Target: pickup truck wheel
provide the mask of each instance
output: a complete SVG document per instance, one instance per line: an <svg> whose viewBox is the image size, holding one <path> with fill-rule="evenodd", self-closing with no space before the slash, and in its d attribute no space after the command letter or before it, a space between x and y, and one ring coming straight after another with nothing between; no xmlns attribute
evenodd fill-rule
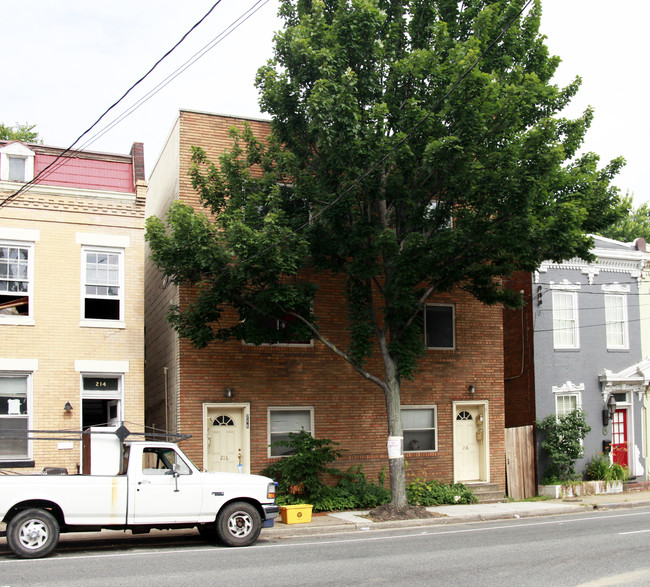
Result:
<svg viewBox="0 0 650 587"><path fill-rule="evenodd" d="M253 543L258 537L262 528L262 523L260 514L254 506L245 502L234 502L224 507L219 514L217 520L217 530L219 538L223 543L229 546L247 546Z"/></svg>
<svg viewBox="0 0 650 587"><path fill-rule="evenodd" d="M42 509L27 509L16 515L8 524L6 534L8 544L13 552L21 558L35 558L47 556L57 545L59 537L59 524L51 513Z"/></svg>

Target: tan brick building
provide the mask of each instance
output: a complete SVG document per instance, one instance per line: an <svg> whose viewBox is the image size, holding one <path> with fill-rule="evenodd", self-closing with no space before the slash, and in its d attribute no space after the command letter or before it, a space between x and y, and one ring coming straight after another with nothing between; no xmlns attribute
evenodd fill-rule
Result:
<svg viewBox="0 0 650 587"><path fill-rule="evenodd" d="M146 280L146 417L149 424L193 436L182 445L197 464L209 470L236 470L240 462L244 472L257 472L279 457L268 444L304 427L317 437L333 439L345 452L339 468L363 464L365 473L375 475L388 465L386 407L382 390L361 378L353 369L320 343L255 346L239 341L213 343L198 351L186 339L179 339L163 318L170 304L184 304L192 293L162 279L151 262L147 261ZM463 291L430 300L426 319L449 319L452 329L451 340L429 344L414 380L402 382L402 405L407 473L443 481L492 482L505 491L502 309L485 307ZM163 217L170 203L177 198L198 207L199 203L188 176L191 146L201 146L213 162L231 144L227 130L244 122L241 118L181 110L150 178L146 214ZM333 277L320 279L314 310L328 337L345 348L347 338L342 281ZM258 137L265 137L269 129L267 121L247 120ZM382 374L384 368L377 362L368 366L371 371Z"/></svg>
<svg viewBox="0 0 650 587"><path fill-rule="evenodd" d="M79 430L94 426L109 426L126 420L128 427L141 430L143 423L144 353L144 217L146 191L143 144L135 143L129 156L89 152L65 153L63 149L0 140L0 468L41 469L46 466L66 467L72 473L83 467L82 442L70 439L36 440L25 431ZM57 438L55 434L39 435Z"/></svg>

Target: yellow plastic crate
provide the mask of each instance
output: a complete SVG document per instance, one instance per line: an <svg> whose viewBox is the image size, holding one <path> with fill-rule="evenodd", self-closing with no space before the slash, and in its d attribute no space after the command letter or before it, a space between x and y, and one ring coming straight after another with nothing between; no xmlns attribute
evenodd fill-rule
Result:
<svg viewBox="0 0 650 587"><path fill-rule="evenodd" d="M280 510L282 522L286 524L307 523L311 522L313 505L305 504L298 504L296 505L282 506Z"/></svg>

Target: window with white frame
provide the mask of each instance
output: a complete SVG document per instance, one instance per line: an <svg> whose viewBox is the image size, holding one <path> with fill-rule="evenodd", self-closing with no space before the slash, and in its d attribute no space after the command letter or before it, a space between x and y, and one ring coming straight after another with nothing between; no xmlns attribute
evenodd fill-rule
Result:
<svg viewBox="0 0 650 587"><path fill-rule="evenodd" d="M9 169L8 174L8 180L13 181L24 182L26 175L26 157L8 156Z"/></svg>
<svg viewBox="0 0 650 587"><path fill-rule="evenodd" d="M271 406L268 410L269 450L269 457L274 457L285 456L293 454L293 450L287 446L273 446L276 441L289 441L289 433L298 433L304 430L313 435L313 408L309 407L297 407L293 408L283 407L272 408Z"/></svg>
<svg viewBox="0 0 650 587"><path fill-rule="evenodd" d="M455 349L455 308L453 304L427 304L425 307L424 319L425 333L425 343L427 348L432 349Z"/></svg>
<svg viewBox="0 0 650 587"><path fill-rule="evenodd" d="M114 249L103 249L91 247L84 247L83 252L83 318L87 320L98 320L119 321L124 319L123 299L124 293L123 280L124 276L123 261L124 255L122 250Z"/></svg>
<svg viewBox="0 0 650 587"><path fill-rule="evenodd" d="M13 142L0 148L0 180L7 181L21 182L24 183L32 180L34 176L34 164L35 152L19 142Z"/></svg>
<svg viewBox="0 0 650 587"><path fill-rule="evenodd" d="M29 388L31 383L30 375L22 374L0 375L0 461L15 460L25 460L29 458L29 444L27 432L29 428Z"/></svg>
<svg viewBox="0 0 650 587"><path fill-rule="evenodd" d="M625 295L619 294L608 294L604 296L605 300L606 335L607 349L628 349L628 330L627 307L627 300Z"/></svg>
<svg viewBox="0 0 650 587"><path fill-rule="evenodd" d="M402 406L401 410L401 414L404 442L404 451L433 451L437 450L437 408L434 406Z"/></svg>
<svg viewBox="0 0 650 587"><path fill-rule="evenodd" d="M11 320L11 317L28 317L32 316L33 264L33 245L28 243L6 242L0 242L0 321Z"/></svg>
<svg viewBox="0 0 650 587"><path fill-rule="evenodd" d="M552 301L553 303L553 331L554 347L557 349L568 349L579 348L578 309L577 292L573 291L556 291L553 291Z"/></svg>
<svg viewBox="0 0 650 587"><path fill-rule="evenodd" d="M574 393L567 393L563 394L556 394L556 414L558 418L578 409L579 405L579 398L578 394Z"/></svg>

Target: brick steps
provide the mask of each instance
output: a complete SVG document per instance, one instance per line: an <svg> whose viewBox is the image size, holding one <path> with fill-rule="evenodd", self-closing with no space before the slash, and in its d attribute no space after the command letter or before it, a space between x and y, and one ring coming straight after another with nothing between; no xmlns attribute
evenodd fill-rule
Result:
<svg viewBox="0 0 650 587"><path fill-rule="evenodd" d="M463 483L474 493L478 500L478 503L496 503L505 501L504 492L500 490L498 485L494 483Z"/></svg>
<svg viewBox="0 0 650 587"><path fill-rule="evenodd" d="M629 482L624 482L623 487L623 492L648 491L650 490L650 481L627 481Z"/></svg>

